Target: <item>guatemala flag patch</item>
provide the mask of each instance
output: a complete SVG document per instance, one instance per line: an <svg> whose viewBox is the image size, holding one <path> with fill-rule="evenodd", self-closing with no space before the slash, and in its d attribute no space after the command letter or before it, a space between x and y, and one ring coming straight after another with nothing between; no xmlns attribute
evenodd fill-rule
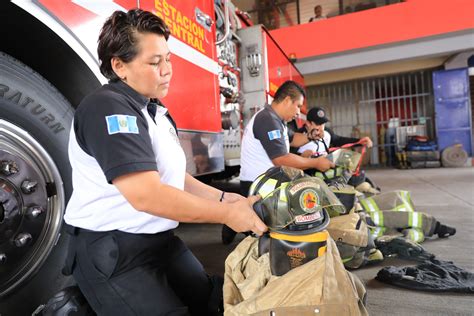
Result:
<svg viewBox="0 0 474 316"><path fill-rule="evenodd" d="M279 130L272 130L274 131L269 131L268 134L269 140L272 140L281 138L281 131Z"/></svg>
<svg viewBox="0 0 474 316"><path fill-rule="evenodd" d="M106 116L108 134L111 135L119 133L126 133L139 134L137 123L137 116L121 115L117 114L117 115Z"/></svg>

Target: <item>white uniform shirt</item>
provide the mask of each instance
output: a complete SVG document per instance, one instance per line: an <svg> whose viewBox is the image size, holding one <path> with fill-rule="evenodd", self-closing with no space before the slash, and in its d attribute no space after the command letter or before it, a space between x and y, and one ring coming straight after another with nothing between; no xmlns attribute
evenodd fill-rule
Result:
<svg viewBox="0 0 474 316"><path fill-rule="evenodd" d="M318 140L311 141L304 145L298 148L297 152L300 154L307 150L311 150L313 153L313 155L319 156L328 154L327 149L330 145L331 141L331 134L325 130L324 135L322 139Z"/></svg>
<svg viewBox="0 0 474 316"><path fill-rule="evenodd" d="M244 132L242 143L240 181L254 181L258 176L274 166L271 160L289 153L290 144L293 133L288 131L286 124L282 120L274 111L271 106L267 105L253 116L247 125Z"/></svg>
<svg viewBox="0 0 474 316"><path fill-rule="evenodd" d="M70 134L69 155L73 173L73 193L67 206L64 220L70 225L96 231L118 230L133 233L155 233L172 229L178 226L178 222L135 210L111 182L115 177L136 171L158 170L162 182L180 189L184 188L186 164L184 152L181 147L174 127L166 116L167 110L159 106L155 117L156 123L152 119L145 106L148 100L123 83L119 82L106 85L84 100L78 108Z"/></svg>

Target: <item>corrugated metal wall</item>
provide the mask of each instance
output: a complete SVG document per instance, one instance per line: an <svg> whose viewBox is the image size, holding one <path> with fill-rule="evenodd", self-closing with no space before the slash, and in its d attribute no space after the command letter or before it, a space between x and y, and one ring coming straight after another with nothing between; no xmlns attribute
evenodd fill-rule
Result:
<svg viewBox="0 0 474 316"><path fill-rule="evenodd" d="M426 125L427 137L434 138L434 107L431 75L433 70L425 70L416 72L393 75L383 77L366 79L316 86L307 87L308 97L307 96L308 108L319 106L327 109L331 122L327 124L339 135L356 137L369 136L375 142L370 154L370 163L374 165L394 165L394 152L396 148L396 140L388 138L395 132L389 128L389 122L403 126Z"/></svg>

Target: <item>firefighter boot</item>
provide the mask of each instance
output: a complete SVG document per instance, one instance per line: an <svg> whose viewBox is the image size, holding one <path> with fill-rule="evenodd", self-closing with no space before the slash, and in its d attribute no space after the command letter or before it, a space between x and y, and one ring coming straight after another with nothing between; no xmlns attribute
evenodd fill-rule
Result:
<svg viewBox="0 0 474 316"><path fill-rule="evenodd" d="M446 238L450 236L455 235L456 231L457 230L453 227L449 227L451 226L444 225L439 222L436 223L436 227L434 233L434 234L438 234L439 238Z"/></svg>

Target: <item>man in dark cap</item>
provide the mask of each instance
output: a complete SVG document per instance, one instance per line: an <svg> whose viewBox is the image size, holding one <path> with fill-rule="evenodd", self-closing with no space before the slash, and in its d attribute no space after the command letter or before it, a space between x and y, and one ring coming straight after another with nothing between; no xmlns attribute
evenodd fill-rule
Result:
<svg viewBox="0 0 474 316"><path fill-rule="evenodd" d="M325 127L325 125L329 120L325 110L320 107L313 107L308 111L305 125L301 132L306 132L313 141L310 142L298 148L297 152L304 157L319 156L327 154L329 147L339 147L346 144L358 142L369 147L373 146L372 140L368 137L359 138L345 137L334 134L330 129Z"/></svg>

